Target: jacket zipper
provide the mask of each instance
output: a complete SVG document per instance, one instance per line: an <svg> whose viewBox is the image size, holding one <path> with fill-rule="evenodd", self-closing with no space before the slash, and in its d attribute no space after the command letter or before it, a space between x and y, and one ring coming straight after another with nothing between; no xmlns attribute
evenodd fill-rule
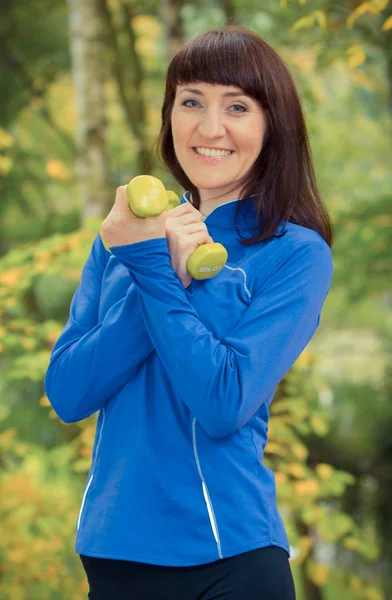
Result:
<svg viewBox="0 0 392 600"><path fill-rule="evenodd" d="M94 459L90 478L87 484L86 488L84 492L80 510L77 523L77 532L80 525L82 515L87 494L91 484L94 476L94 472L98 454L98 452L102 437L102 433L105 420L105 410L103 407L102 412L103 415L102 422L99 432L99 435Z"/></svg>
<svg viewBox="0 0 392 600"><path fill-rule="evenodd" d="M213 533L217 546L219 556L222 560L223 557L221 549L221 545L219 532L214 511L213 507L205 480L203 476L198 455L196 443L196 431L195 433L196 418L194 417L192 422L193 432L193 444L194 454L200 478L201 478L202 486L203 493L206 504L211 526Z"/></svg>

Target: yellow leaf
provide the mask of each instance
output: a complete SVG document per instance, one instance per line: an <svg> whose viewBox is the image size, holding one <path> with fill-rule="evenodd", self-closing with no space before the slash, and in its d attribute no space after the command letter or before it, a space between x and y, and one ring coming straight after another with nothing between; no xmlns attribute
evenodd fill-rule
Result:
<svg viewBox="0 0 392 600"><path fill-rule="evenodd" d="M292 25L291 30L293 31L297 31L301 29L308 28L312 26L314 22L313 15L310 15L303 17L298 20Z"/></svg>
<svg viewBox="0 0 392 600"><path fill-rule="evenodd" d="M361 48L357 48L355 52L351 53L351 54L347 60L347 63L350 68L354 68L364 63L366 59L366 55L365 51Z"/></svg>
<svg viewBox="0 0 392 600"><path fill-rule="evenodd" d="M57 416L56 412L52 409L51 409L48 414L49 418L54 419L58 418L57 417Z"/></svg>
<svg viewBox="0 0 392 600"><path fill-rule="evenodd" d="M384 10L388 5L389 4L389 0L372 0L371 3L377 13L378 14Z"/></svg>
<svg viewBox="0 0 392 600"><path fill-rule="evenodd" d="M38 539L33 542L33 551L37 553L41 553L45 551L47 547L47 545L46 540L40 539Z"/></svg>
<svg viewBox="0 0 392 600"><path fill-rule="evenodd" d="M132 18L132 23L139 35L145 36L150 40L160 35L162 28L160 21L154 16L144 15L138 15Z"/></svg>
<svg viewBox="0 0 392 600"><path fill-rule="evenodd" d="M351 14L347 20L347 24L348 28L352 28L355 21L358 17L364 14L369 13L373 15L378 15L388 6L389 0L372 0L361 3Z"/></svg>
<svg viewBox="0 0 392 600"><path fill-rule="evenodd" d="M305 509L302 514L303 514L303 518L306 523L310 525L311 525L318 522L324 518L325 517L325 513L324 509L320 506L314 506Z"/></svg>
<svg viewBox="0 0 392 600"><path fill-rule="evenodd" d="M371 79L362 72L358 70L351 70L348 74L349 79L356 85L365 89L370 90L374 90L374 84Z"/></svg>
<svg viewBox="0 0 392 600"><path fill-rule="evenodd" d="M0 174L2 175L6 175L11 170L13 166L13 162L11 158L7 156L0 156Z"/></svg>
<svg viewBox="0 0 392 600"><path fill-rule="evenodd" d="M81 593L85 596L87 596L89 591L89 586L88 581L86 577L84 577L81 581L79 585L79 589Z"/></svg>
<svg viewBox="0 0 392 600"><path fill-rule="evenodd" d="M317 474L318 475L323 479L327 479L331 477L333 473L333 469L330 464L323 463L319 463L316 467L315 469Z"/></svg>
<svg viewBox="0 0 392 600"><path fill-rule="evenodd" d="M361 590L362 586L362 584L361 580L358 576L354 575L350 575L349 578L350 586L353 591L357 591Z"/></svg>
<svg viewBox="0 0 392 600"><path fill-rule="evenodd" d="M51 160L46 163L46 171L49 176L53 179L59 181L66 181L71 179L71 176L68 170L62 162L58 160Z"/></svg>
<svg viewBox="0 0 392 600"><path fill-rule="evenodd" d="M48 398L46 395L46 394L41 397L39 402L41 406L50 406L50 403Z"/></svg>
<svg viewBox="0 0 392 600"><path fill-rule="evenodd" d="M299 549L299 553L295 559L293 561L294 564L298 565L302 563L303 561L308 555L312 547L312 538L309 536L302 536L297 544Z"/></svg>
<svg viewBox="0 0 392 600"><path fill-rule="evenodd" d="M313 354L309 352L309 351L305 349L300 355L297 359L297 363L302 366L307 366L311 363L313 356Z"/></svg>
<svg viewBox="0 0 392 600"><path fill-rule="evenodd" d="M316 585L320 587L324 585L327 581L328 569L325 565L320 563L317 563L313 565L311 577L313 581Z"/></svg>
<svg viewBox="0 0 392 600"><path fill-rule="evenodd" d="M8 450L11 447L16 435L16 429L14 428L9 428L0 434L0 449L4 450Z"/></svg>
<svg viewBox="0 0 392 600"><path fill-rule="evenodd" d="M55 566L53 565L47 565L46 570L47 575L51 578L57 575L57 570Z"/></svg>
<svg viewBox="0 0 392 600"><path fill-rule="evenodd" d="M0 148L3 149L11 147L13 143L13 139L8 133L6 130L0 127Z"/></svg>
<svg viewBox="0 0 392 600"><path fill-rule="evenodd" d="M315 54L311 51L302 49L298 49L291 54L291 59L300 70L306 73L310 73L314 71L316 59L315 58ZM306 364L308 364L308 356L311 353L307 350L304 350L297 360L301 362L301 357L306 359Z"/></svg>
<svg viewBox="0 0 392 600"><path fill-rule="evenodd" d="M392 226L392 215L388 215L386 214L384 215L379 215L379 216L375 218L373 222L377 225L383 227L387 227Z"/></svg>
<svg viewBox="0 0 392 600"><path fill-rule="evenodd" d="M17 301L15 297L9 297L4 301L3 305L8 308L9 308L13 307L17 305Z"/></svg>
<svg viewBox="0 0 392 600"><path fill-rule="evenodd" d="M279 443L273 442L269 440L265 448L264 452L273 454L284 455L286 454L286 452Z"/></svg>
<svg viewBox="0 0 392 600"><path fill-rule="evenodd" d="M316 434L320 436L324 436L328 431L328 424L324 417L319 416L321 415L315 414L317 415L312 415L310 419L310 423L313 430Z"/></svg>
<svg viewBox="0 0 392 600"><path fill-rule="evenodd" d="M356 19L360 16L371 10L369 2L364 2L355 9L347 19L347 24L348 28L352 28Z"/></svg>
<svg viewBox="0 0 392 600"><path fill-rule="evenodd" d="M24 548L16 548L8 551L7 556L8 560L12 563L20 564L25 562L27 557L26 552Z"/></svg>
<svg viewBox="0 0 392 600"><path fill-rule="evenodd" d="M386 19L382 26L382 30L385 31L390 30L392 27L392 16L391 16Z"/></svg>
<svg viewBox="0 0 392 600"><path fill-rule="evenodd" d="M317 497L320 491L320 487L317 481L313 479L310 479L302 481L297 481L294 483L295 489L299 497Z"/></svg>
<svg viewBox="0 0 392 600"><path fill-rule="evenodd" d="M282 484L287 482L287 476L285 473L279 472L275 472L275 479L277 483Z"/></svg>
<svg viewBox="0 0 392 600"><path fill-rule="evenodd" d="M10 286L14 286L15 285L19 282L22 277L24 273L23 269L19 268L14 268L8 270L1 274L0 275L0 283Z"/></svg>
<svg viewBox="0 0 392 600"><path fill-rule="evenodd" d="M343 546L351 550L355 550L359 548L361 544L360 545L360 541L356 538L352 536L350 536L343 539Z"/></svg>
<svg viewBox="0 0 392 600"><path fill-rule="evenodd" d="M315 18L316 18L321 29L326 30L327 26L327 19L326 15L322 10L321 12L320 10L315 12Z"/></svg>
<svg viewBox="0 0 392 600"><path fill-rule="evenodd" d="M289 464L287 469L289 473L298 478L299 479L306 477L306 470L302 464L298 463L291 463L293 464Z"/></svg>
<svg viewBox="0 0 392 600"><path fill-rule="evenodd" d="M296 21L291 28L292 31L296 31L300 29L312 27L317 21L321 29L326 29L327 23L327 19L325 13L322 11L318 10Z"/></svg>
<svg viewBox="0 0 392 600"><path fill-rule="evenodd" d="M30 338L22 338L20 341L21 346L28 351L32 350L36 347L36 343L34 339Z"/></svg>
<svg viewBox="0 0 392 600"><path fill-rule="evenodd" d="M364 598L366 598L366 600L384 600L384 596L382 592L378 589L374 587L368 587L364 592Z"/></svg>
<svg viewBox="0 0 392 600"><path fill-rule="evenodd" d="M295 457L301 460L305 460L306 459L308 455L308 451L306 447L302 444L298 442L297 442L292 445L291 450Z"/></svg>

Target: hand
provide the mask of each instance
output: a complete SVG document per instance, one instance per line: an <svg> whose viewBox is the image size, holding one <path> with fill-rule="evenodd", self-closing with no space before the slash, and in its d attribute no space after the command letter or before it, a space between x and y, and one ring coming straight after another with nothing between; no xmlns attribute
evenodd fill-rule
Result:
<svg viewBox="0 0 392 600"><path fill-rule="evenodd" d="M166 235L171 256L171 264L186 289L191 284L192 278L187 271L186 266L189 257L200 244L207 243L214 243L208 232L207 227L203 221L203 215L188 202L163 213L166 217Z"/></svg>
<svg viewBox="0 0 392 600"><path fill-rule="evenodd" d="M130 209L127 196L125 191L127 186L124 185L117 188L115 202L110 212L101 225L100 232L102 238L109 247L126 245L155 238L165 238L165 213L154 217L148 217L138 218Z"/></svg>

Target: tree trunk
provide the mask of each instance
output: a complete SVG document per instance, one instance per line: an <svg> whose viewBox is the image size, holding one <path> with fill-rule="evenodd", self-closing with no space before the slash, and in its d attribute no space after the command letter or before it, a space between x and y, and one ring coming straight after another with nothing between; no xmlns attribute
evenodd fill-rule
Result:
<svg viewBox="0 0 392 600"><path fill-rule="evenodd" d="M106 139L106 126L104 96L104 74L102 66L102 30L95 0L68 0L70 47L75 94L76 110L76 127L77 149L76 168L81 208L81 226L88 218L103 218L107 213L108 201L110 197L109 178L109 169Z"/></svg>
<svg viewBox="0 0 392 600"><path fill-rule="evenodd" d="M235 7L232 0L221 0L221 5L224 12L226 21L226 25L232 25L236 24L236 14Z"/></svg>
<svg viewBox="0 0 392 600"><path fill-rule="evenodd" d="M183 20L181 14L181 10L184 3L183 0L161 0L159 7L161 21L164 25L166 33L167 45L167 59L170 61L184 43L184 31Z"/></svg>

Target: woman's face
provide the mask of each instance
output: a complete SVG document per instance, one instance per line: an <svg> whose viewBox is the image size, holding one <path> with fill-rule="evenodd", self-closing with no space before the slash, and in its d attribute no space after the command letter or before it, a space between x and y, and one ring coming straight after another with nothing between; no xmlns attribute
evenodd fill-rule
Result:
<svg viewBox="0 0 392 600"><path fill-rule="evenodd" d="M242 90L235 86L226 86L201 83L177 85L171 121L175 153L182 168L194 185L198 188L202 204L222 194L218 200L218 204L238 197L241 190L241 182L252 166L259 154L263 144L263 139L267 126L265 114L256 100L244 94ZM228 155L215 157L198 155L195 149L213 148L233 151Z"/></svg>

